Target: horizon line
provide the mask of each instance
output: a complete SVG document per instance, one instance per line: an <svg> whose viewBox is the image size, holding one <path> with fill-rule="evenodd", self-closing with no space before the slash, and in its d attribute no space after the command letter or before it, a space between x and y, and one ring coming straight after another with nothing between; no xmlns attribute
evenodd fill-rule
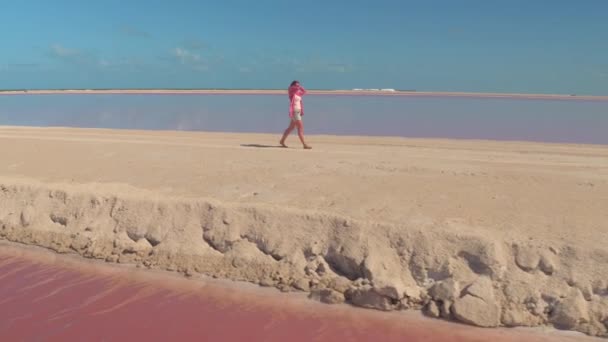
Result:
<svg viewBox="0 0 608 342"><path fill-rule="evenodd" d="M328 95L372 95L405 96L432 96L465 97L504 98L554 99L593 100L608 100L608 95L589 95L567 94L533 93L485 92L430 91L406 90L387 88L382 89L378 88L369 88L367 89L356 88L352 89L308 89L309 94ZM233 94L255 94L264 95L283 94L287 89L265 88L172 88L54 88L48 89L0 89L0 95L39 94L131 94Z"/></svg>

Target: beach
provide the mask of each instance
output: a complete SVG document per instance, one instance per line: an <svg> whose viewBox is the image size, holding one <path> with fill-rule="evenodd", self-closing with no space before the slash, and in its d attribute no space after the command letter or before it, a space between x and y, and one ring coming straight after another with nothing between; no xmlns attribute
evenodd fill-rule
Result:
<svg viewBox="0 0 608 342"><path fill-rule="evenodd" d="M290 149L277 148L279 135L63 128L0 127L0 238L15 243L33 245L95 259L184 274L189 277L205 276L247 282L303 294L324 303L346 303L365 308L386 311L420 310L428 316L484 327L553 326L597 336L608 336L608 146L494 141L310 135L311 151L301 150L292 136Z"/></svg>

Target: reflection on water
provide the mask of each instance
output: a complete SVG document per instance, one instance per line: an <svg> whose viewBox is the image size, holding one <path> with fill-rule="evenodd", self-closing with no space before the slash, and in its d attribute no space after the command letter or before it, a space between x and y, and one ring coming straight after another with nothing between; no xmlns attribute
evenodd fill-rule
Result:
<svg viewBox="0 0 608 342"><path fill-rule="evenodd" d="M608 144L608 101L473 98L469 97L428 97L311 95L306 98L306 131L312 134L384 135L396 136L512 140ZM77 127L177 130L189 130L279 133L285 128L287 119L287 97L281 95L78 95L20 95L0 97L0 125L66 126Z"/></svg>

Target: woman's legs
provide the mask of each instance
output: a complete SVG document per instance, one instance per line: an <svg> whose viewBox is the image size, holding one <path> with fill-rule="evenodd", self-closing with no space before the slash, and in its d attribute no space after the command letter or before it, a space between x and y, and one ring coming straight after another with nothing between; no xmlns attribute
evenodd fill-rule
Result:
<svg viewBox="0 0 608 342"><path fill-rule="evenodd" d="M286 139L296 126L295 120L291 120L289 127L285 130L282 138L280 141L280 145L284 147L288 147L285 145L285 141Z"/></svg>
<svg viewBox="0 0 608 342"><path fill-rule="evenodd" d="M296 126L298 131L298 135L302 144L305 149L311 149L311 147L310 146L306 144L304 137L304 129L303 122L300 120L296 121L294 122L296 122Z"/></svg>
<svg viewBox="0 0 608 342"><path fill-rule="evenodd" d="M299 138L305 149L311 149L311 147L310 146L306 144L304 137L303 130L304 132L303 122L300 120L292 120L289 126L284 132L282 139L280 141L280 145L284 147L287 147L285 143L285 141L287 138L296 127L297 129Z"/></svg>

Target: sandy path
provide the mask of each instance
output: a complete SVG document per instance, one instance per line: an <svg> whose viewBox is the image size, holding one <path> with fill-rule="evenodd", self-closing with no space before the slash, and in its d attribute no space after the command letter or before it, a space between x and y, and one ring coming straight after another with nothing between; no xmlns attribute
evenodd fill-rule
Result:
<svg viewBox="0 0 608 342"><path fill-rule="evenodd" d="M274 146L278 137L269 135L124 131L72 129L0 128L1 176L34 178L45 182L74 183L120 183L175 196L210 198L232 203L261 203L307 210L335 212L357 219L400 223L411 222L431 228L461 225L513 237L529 236L539 239L560 241L604 249L608 234L608 146L595 146L476 141L422 140L394 138L311 137L316 149L311 151L243 146L248 145ZM291 145L298 145L292 136Z"/></svg>

